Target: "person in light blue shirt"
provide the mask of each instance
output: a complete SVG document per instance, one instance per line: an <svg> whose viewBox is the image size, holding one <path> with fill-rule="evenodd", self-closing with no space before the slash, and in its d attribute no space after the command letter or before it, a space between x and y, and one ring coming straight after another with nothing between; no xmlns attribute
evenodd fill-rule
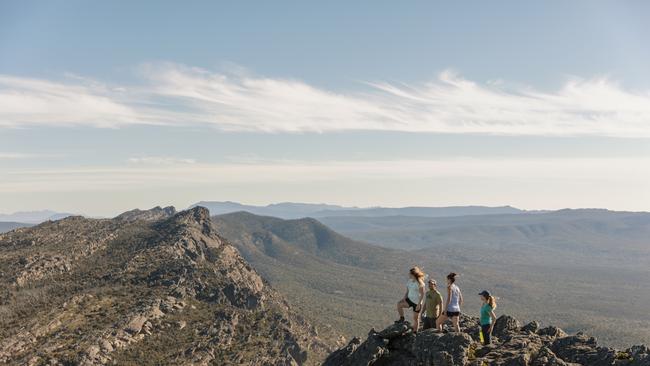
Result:
<svg viewBox="0 0 650 366"><path fill-rule="evenodd" d="M449 319L451 320L456 332L460 332L459 320L461 311L461 307L463 304L463 297L459 287L455 284L456 280L457 274L452 272L447 277L447 298L444 312L442 314L437 320L436 325L437 330L442 331L443 324Z"/></svg>

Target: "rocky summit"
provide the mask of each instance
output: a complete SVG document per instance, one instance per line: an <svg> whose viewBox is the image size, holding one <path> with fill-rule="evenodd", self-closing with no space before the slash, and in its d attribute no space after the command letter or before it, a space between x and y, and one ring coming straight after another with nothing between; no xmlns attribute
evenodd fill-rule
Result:
<svg viewBox="0 0 650 366"><path fill-rule="evenodd" d="M394 324L381 331L370 330L366 340L362 341L358 338L352 339L348 345L332 353L325 361L323 366L358 366L363 365L386 366L390 365L401 366L429 365L442 366L462 365L481 366L495 365L512 366L575 366L579 365L598 366L616 365L639 366L650 366L650 350L645 346L635 346L623 351L599 346L594 338L581 333L574 335L568 335L560 329L552 326L541 328L536 321L523 326L515 319L509 316L501 316L495 324L492 344L484 346L479 343L479 325L478 318L461 316L461 333L447 331L440 333L430 329L415 333L408 322Z"/></svg>
<svg viewBox="0 0 650 366"><path fill-rule="evenodd" d="M214 230L207 210L199 207L178 213L171 207L141 211L134 210L112 219L88 219L74 216L0 234L0 364L25 365L157 365L161 364L224 365L291 365L314 364L329 351L319 338L314 327L293 312L285 300L260 277L228 242Z"/></svg>

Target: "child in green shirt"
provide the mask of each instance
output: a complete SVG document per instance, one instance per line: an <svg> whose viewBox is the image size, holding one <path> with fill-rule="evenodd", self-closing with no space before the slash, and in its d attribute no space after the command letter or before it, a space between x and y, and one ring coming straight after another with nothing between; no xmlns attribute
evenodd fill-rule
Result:
<svg viewBox="0 0 650 366"><path fill-rule="evenodd" d="M496 317L494 310L496 307L496 299L489 292L484 290L479 295L483 304L480 311L481 337L484 345L490 344L491 340L491 335Z"/></svg>

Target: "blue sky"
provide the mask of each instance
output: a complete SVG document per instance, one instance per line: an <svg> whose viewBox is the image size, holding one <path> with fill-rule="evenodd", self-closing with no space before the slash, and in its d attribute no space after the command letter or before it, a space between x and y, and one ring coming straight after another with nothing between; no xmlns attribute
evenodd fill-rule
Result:
<svg viewBox="0 0 650 366"><path fill-rule="evenodd" d="M450 205L459 204L512 205L524 208L601 207L631 210L649 210L650 196L650 49L642 42L650 38L650 4L644 1L444 2L337 1L323 2L159 2L7 1L0 3L0 212L47 208L107 216L135 207L173 204L182 208L198 200L233 200L256 204L283 201L327 202L349 205Z"/></svg>

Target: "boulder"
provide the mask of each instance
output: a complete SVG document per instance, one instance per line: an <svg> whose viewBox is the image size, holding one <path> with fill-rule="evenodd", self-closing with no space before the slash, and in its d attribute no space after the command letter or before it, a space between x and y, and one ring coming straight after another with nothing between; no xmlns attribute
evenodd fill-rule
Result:
<svg viewBox="0 0 650 366"><path fill-rule="evenodd" d="M496 321L493 328L493 334L498 337L504 337L516 333L520 330L521 326L518 320L513 317L506 315L501 315Z"/></svg>
<svg viewBox="0 0 650 366"><path fill-rule="evenodd" d="M555 338L564 337L567 335L563 330L557 327L553 326L549 326L538 330L537 333L541 336L546 336L555 339Z"/></svg>
<svg viewBox="0 0 650 366"><path fill-rule="evenodd" d="M527 333L536 333L540 328L540 324L536 321L532 321L522 327L521 331Z"/></svg>
<svg viewBox="0 0 650 366"><path fill-rule="evenodd" d="M141 315L138 315L132 319L126 327L125 330L133 335L138 334L142 329L144 325L147 320L147 318Z"/></svg>
<svg viewBox="0 0 650 366"><path fill-rule="evenodd" d="M556 339L551 346L551 350L557 355L565 361L578 363L583 365L598 366L613 365L616 358L616 352L612 349L604 347L598 347L595 337L590 337L579 332L577 335L564 337Z"/></svg>
<svg viewBox="0 0 650 366"><path fill-rule="evenodd" d="M650 350L647 346L643 345L635 345L624 352L625 356L627 356L629 361L631 360L630 366L650 366Z"/></svg>
<svg viewBox="0 0 650 366"><path fill-rule="evenodd" d="M327 366L364 365L431 365L464 365L468 363L470 358L470 349L474 341L467 333L438 333L431 329L420 332L416 335L412 330L408 322L391 325L379 332L371 331L366 341L362 342L357 338L353 339L348 345L331 354L323 365Z"/></svg>
<svg viewBox="0 0 650 366"><path fill-rule="evenodd" d="M400 322L392 325L377 333L377 335L382 338L390 340L403 335L407 333L412 331L412 327L409 322Z"/></svg>
<svg viewBox="0 0 650 366"><path fill-rule="evenodd" d="M382 338L375 334L369 336L362 344L358 338L355 338L345 347L333 353L327 358L323 364L323 366L345 366L368 365L372 365L383 356L389 353L386 347L388 342Z"/></svg>
<svg viewBox="0 0 650 366"><path fill-rule="evenodd" d="M547 347L542 347L534 358L530 364L530 366L565 366L568 364L558 357Z"/></svg>

